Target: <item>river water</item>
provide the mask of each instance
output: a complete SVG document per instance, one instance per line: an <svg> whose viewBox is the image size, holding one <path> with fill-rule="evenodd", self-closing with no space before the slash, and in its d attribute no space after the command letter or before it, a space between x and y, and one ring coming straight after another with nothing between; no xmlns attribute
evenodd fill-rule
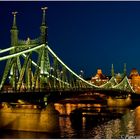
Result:
<svg viewBox="0 0 140 140"><path fill-rule="evenodd" d="M140 106L138 105L132 108L119 106L115 107L110 107L106 104L101 104L73 103L55 103L55 109L59 111L60 115L59 116L59 131L55 132L48 133L46 132L35 132L21 131L1 130L0 133L0 138L7 139L11 138L18 139L28 139L32 138L33 139L37 139L66 138L70 138L74 139L79 138L89 139L87 138L98 139L111 139L130 138L128 139L135 138L140 138ZM82 116L79 115L78 118L73 111L79 108L83 108L82 112ZM73 112L73 116L72 118L72 114L70 118L70 112ZM104 116L99 115L102 113Z"/></svg>

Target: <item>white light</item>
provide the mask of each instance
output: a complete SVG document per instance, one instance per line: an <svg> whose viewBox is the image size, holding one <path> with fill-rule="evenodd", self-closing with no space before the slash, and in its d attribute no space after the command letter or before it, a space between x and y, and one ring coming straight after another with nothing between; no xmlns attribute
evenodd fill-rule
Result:
<svg viewBox="0 0 140 140"><path fill-rule="evenodd" d="M24 50L24 51L13 54L1 57L0 56L0 61L12 58L26 53L39 49L45 46L44 45L44 44L37 46L27 50Z"/></svg>

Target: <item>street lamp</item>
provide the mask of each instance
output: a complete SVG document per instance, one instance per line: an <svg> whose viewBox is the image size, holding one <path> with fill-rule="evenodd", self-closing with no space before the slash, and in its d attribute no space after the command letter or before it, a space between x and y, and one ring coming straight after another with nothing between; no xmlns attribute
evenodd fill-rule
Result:
<svg viewBox="0 0 140 140"><path fill-rule="evenodd" d="M83 79L84 71L82 70L80 70L80 77L82 77Z"/></svg>

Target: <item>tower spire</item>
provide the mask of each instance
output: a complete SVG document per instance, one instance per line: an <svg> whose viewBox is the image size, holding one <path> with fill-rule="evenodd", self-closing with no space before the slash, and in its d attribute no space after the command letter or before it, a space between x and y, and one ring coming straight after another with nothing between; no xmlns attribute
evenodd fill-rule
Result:
<svg viewBox="0 0 140 140"><path fill-rule="evenodd" d="M114 67L112 63L112 65L111 72L113 78L114 74Z"/></svg>
<svg viewBox="0 0 140 140"><path fill-rule="evenodd" d="M13 24L12 29L17 29L16 22L16 14L19 12L16 11L11 13L13 14Z"/></svg>
<svg viewBox="0 0 140 140"><path fill-rule="evenodd" d="M16 14L19 12L16 11L14 12L12 12L13 18L13 24L11 30L10 29L11 35L11 46L16 46L18 43L18 30L16 24Z"/></svg>
<svg viewBox="0 0 140 140"><path fill-rule="evenodd" d="M49 8L45 7L42 7L44 8L41 8L43 12L42 23L42 25L46 25L45 16L46 18L46 10Z"/></svg>
<svg viewBox="0 0 140 140"><path fill-rule="evenodd" d="M43 12L42 23L40 29L41 31L40 38L41 36L40 40L41 38L41 43L46 44L47 42L47 31L46 18L46 10L49 8L46 7L42 7L44 8L41 8Z"/></svg>
<svg viewBox="0 0 140 140"><path fill-rule="evenodd" d="M124 76L126 76L126 70L127 72L126 67L126 63L124 63Z"/></svg>

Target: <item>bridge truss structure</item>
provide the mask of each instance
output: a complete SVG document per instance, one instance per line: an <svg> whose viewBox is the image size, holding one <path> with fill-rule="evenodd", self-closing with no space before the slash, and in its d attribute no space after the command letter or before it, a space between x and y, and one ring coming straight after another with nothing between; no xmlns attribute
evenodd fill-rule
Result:
<svg viewBox="0 0 140 140"><path fill-rule="evenodd" d="M5 91L5 87L6 83L11 86L9 87L11 88L8 87L6 92L18 91L19 92L30 91L53 90L64 90L66 91L78 89L87 89L94 90L99 89L103 90L105 89L112 90L112 89L130 92L134 92L134 91L126 75L123 80L119 83L117 83L114 76L106 83L104 85L98 86L95 85L85 80L80 76L78 75L72 70L57 56L53 50L49 47L47 39L48 32L47 31L46 16L46 12L47 8L45 7L46 8L42 8L43 14L42 19L42 23L40 27L40 35L38 38L34 39L27 38L27 40L20 40L18 37L18 31L16 23L16 18L17 12L13 12L13 24L11 30L11 47L1 50L0 51L0 62L4 62L5 63L5 67L1 78L0 85L0 91Z"/></svg>

